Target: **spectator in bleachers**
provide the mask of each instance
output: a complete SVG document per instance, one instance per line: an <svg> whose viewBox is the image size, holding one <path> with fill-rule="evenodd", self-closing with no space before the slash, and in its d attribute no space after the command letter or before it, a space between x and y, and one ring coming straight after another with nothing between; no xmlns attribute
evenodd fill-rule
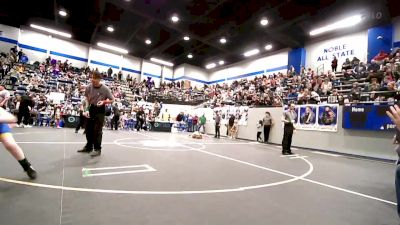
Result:
<svg viewBox="0 0 400 225"><path fill-rule="evenodd" d="M353 73L355 78L358 79L365 78L367 75L367 69L364 63L362 62L361 62L357 64L353 67Z"/></svg>
<svg viewBox="0 0 400 225"><path fill-rule="evenodd" d="M321 90L322 94L326 96L327 95L329 95L332 89L332 82L329 81L329 78L325 78L324 82L321 85Z"/></svg>
<svg viewBox="0 0 400 225"><path fill-rule="evenodd" d="M113 71L111 67L109 67L109 69L107 71L108 78L111 78L113 73Z"/></svg>
<svg viewBox="0 0 400 225"><path fill-rule="evenodd" d="M342 64L342 71L346 71L352 69L352 65L354 65L350 62L349 58L346 58L345 62Z"/></svg>
<svg viewBox="0 0 400 225"><path fill-rule="evenodd" d="M331 67L333 72L336 72L337 70L338 61L336 57L334 55L334 57L331 63Z"/></svg>
<svg viewBox="0 0 400 225"><path fill-rule="evenodd" d="M8 102L10 98L10 93L9 91L5 89L4 85L0 85L0 107L1 107L5 109L7 108Z"/></svg>
<svg viewBox="0 0 400 225"><path fill-rule="evenodd" d="M371 63L369 65L367 70L370 72L377 72L380 68L380 67L376 62L375 60L371 60Z"/></svg>
<svg viewBox="0 0 400 225"><path fill-rule="evenodd" d="M351 98L353 103L356 103L360 101L361 97L361 87L359 86L357 82L356 82L354 83L353 83L351 91Z"/></svg>

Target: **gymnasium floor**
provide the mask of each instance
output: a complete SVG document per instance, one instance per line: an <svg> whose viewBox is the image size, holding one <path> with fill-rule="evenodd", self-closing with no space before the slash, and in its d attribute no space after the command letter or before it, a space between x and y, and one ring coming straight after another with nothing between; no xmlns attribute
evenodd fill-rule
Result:
<svg viewBox="0 0 400 225"><path fill-rule="evenodd" d="M190 139L187 134L176 134L145 132L136 133L123 131L104 131L102 156L97 158L75 152L85 144L85 139L81 132L76 135L72 129L61 129L41 128L21 129L15 128L14 136L38 171L39 177L33 182L29 181L18 165L5 150L0 151L0 224L15 225L54 225L58 224L85 225L124 225L128 224L175 225L256 225L260 224L311 225L384 225L399 224L396 211L394 185L394 164L365 160L295 149L296 156L281 156L279 146L259 144L254 142L206 137L201 140Z"/></svg>

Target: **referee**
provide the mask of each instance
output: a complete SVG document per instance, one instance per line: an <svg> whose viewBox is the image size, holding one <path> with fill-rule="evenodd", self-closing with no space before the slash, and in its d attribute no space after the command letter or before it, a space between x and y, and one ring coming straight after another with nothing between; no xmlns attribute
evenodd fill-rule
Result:
<svg viewBox="0 0 400 225"><path fill-rule="evenodd" d="M295 105L292 103L289 104L289 109L285 112L284 112L282 117L282 121L284 124L284 134L282 142L282 154L285 155L292 155L291 147L293 132L295 129L294 124L297 118L297 114L295 110Z"/></svg>
<svg viewBox="0 0 400 225"><path fill-rule="evenodd" d="M86 130L86 136L87 142L84 148L77 152L88 153L93 157L101 155L102 129L104 124L105 116L105 105L110 104L115 100L111 93L110 89L103 84L100 83L102 76L99 72L94 72L91 81L91 85L88 85L85 90L86 104L83 114L87 119Z"/></svg>

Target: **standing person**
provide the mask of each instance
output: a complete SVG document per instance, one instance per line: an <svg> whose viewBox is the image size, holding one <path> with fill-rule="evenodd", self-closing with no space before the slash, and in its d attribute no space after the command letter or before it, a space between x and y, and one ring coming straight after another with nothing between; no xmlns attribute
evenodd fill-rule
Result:
<svg viewBox="0 0 400 225"><path fill-rule="evenodd" d="M227 136L229 137L231 136L231 132L233 125L234 127L235 120L235 116L232 114L229 119L228 121Z"/></svg>
<svg viewBox="0 0 400 225"><path fill-rule="evenodd" d="M398 159L396 163L395 182L395 188L397 200L397 211L399 218L400 216L400 107L396 105L394 107L392 106L390 107L390 111L386 112L396 126L396 133L395 138L393 143L397 145L395 149L395 150L398 156Z"/></svg>
<svg viewBox="0 0 400 225"><path fill-rule="evenodd" d="M83 115L84 111L88 106L85 99L83 99L80 105L79 112L79 121L75 130L75 133L79 133L78 132L80 128L86 129L85 128L86 117ZM84 133L85 135L85 130Z"/></svg>
<svg viewBox="0 0 400 225"><path fill-rule="evenodd" d="M91 80L91 84L86 87L85 94L86 99L88 106L85 110L83 115L87 118L86 131L86 136L87 142L84 148L77 152L90 153L93 157L101 155L102 129L104 124L105 116L105 105L113 102L114 98L109 88L101 83L102 76L99 72L94 72Z"/></svg>
<svg viewBox="0 0 400 225"><path fill-rule="evenodd" d="M111 123L111 130L112 130L114 126L116 131L117 130L118 130L119 123L120 117L120 111L118 107L118 105L119 104L115 103L112 109L113 111L113 117Z"/></svg>
<svg viewBox="0 0 400 225"><path fill-rule="evenodd" d="M269 112L266 112L264 117L263 120L263 126L264 130L263 128L264 134L264 143L268 143L270 132L271 127L273 123L271 115Z"/></svg>
<svg viewBox="0 0 400 225"><path fill-rule="evenodd" d="M30 96L25 94L26 95L22 95L21 98L19 107L18 112L18 119L17 121L18 127L30 127L32 126L29 126L30 112L31 108L32 110L33 103ZM22 119L23 117L23 123L21 126Z"/></svg>
<svg viewBox="0 0 400 225"><path fill-rule="evenodd" d="M260 120L259 121L257 124L257 140L258 142L262 142L261 134L263 129L263 122L264 121Z"/></svg>
<svg viewBox="0 0 400 225"><path fill-rule="evenodd" d="M336 72L337 70L338 61L336 57L335 55L331 63L332 72Z"/></svg>
<svg viewBox="0 0 400 225"><path fill-rule="evenodd" d="M198 131L198 127L199 117L197 115L196 113L192 120L194 132Z"/></svg>
<svg viewBox="0 0 400 225"><path fill-rule="evenodd" d="M221 119L221 115L220 117L219 112L216 112L215 121L215 136L213 137L218 138L220 138L220 131Z"/></svg>
<svg viewBox="0 0 400 225"><path fill-rule="evenodd" d="M2 108L0 106L0 140L4 146L20 164L29 177L31 179L35 179L37 177L37 173L30 163L27 159L22 150L19 146L15 141L11 133L11 130L8 124L10 123L14 123L16 122L16 118L11 114L7 112Z"/></svg>
<svg viewBox="0 0 400 225"><path fill-rule="evenodd" d="M282 142L282 154L284 155L288 155L293 154L291 150L291 146L293 133L294 129L295 129L294 124L296 120L297 115L295 111L295 106L292 102L289 106L289 109L285 112L283 114L282 118L282 122L284 122L284 134Z"/></svg>
<svg viewBox="0 0 400 225"><path fill-rule="evenodd" d="M143 128L143 125L145 121L145 113L143 107L141 106L136 114L137 123L136 126L137 131L141 131L139 130Z"/></svg>
<svg viewBox="0 0 400 225"><path fill-rule="evenodd" d="M198 128L199 133L201 129L202 126L203 128L203 132L205 135L205 130L206 118L204 113L200 118L199 120L200 124Z"/></svg>
<svg viewBox="0 0 400 225"><path fill-rule="evenodd" d="M109 67L109 69L107 71L108 78L111 78L113 71L111 67Z"/></svg>

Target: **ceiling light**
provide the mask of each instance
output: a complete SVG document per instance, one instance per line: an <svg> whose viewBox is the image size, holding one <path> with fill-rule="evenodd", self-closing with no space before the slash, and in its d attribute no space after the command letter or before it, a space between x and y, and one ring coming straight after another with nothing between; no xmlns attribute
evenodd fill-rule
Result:
<svg viewBox="0 0 400 225"><path fill-rule="evenodd" d="M192 54L188 54L187 56L190 60L191 58L192 60L193 56Z"/></svg>
<svg viewBox="0 0 400 225"><path fill-rule="evenodd" d="M260 23L262 26L266 26L269 22L268 19L264 18L263 17L260 21Z"/></svg>
<svg viewBox="0 0 400 225"><path fill-rule="evenodd" d="M179 17L177 16L172 16L171 18L172 22L177 23L179 21Z"/></svg>
<svg viewBox="0 0 400 225"><path fill-rule="evenodd" d="M255 55L259 53L260 52L259 49L254 49L249 51L248 51L244 53L244 56L247 57Z"/></svg>
<svg viewBox="0 0 400 225"><path fill-rule="evenodd" d="M99 42L98 41L97 45L104 48L112 50L118 52L125 54L129 53L127 52L129 51L115 46L114 46Z"/></svg>
<svg viewBox="0 0 400 225"><path fill-rule="evenodd" d="M228 41L224 38L221 38L220 41L220 43L224 44Z"/></svg>
<svg viewBox="0 0 400 225"><path fill-rule="evenodd" d="M271 50L272 49L272 45L270 44L269 44L265 46L266 51L267 50Z"/></svg>
<svg viewBox="0 0 400 225"><path fill-rule="evenodd" d="M332 24L316 29L312 30L310 33L311 36L317 35L322 33L338 29L343 28L354 26L362 21L362 16L360 15L356 15L338 21Z"/></svg>
<svg viewBox="0 0 400 225"><path fill-rule="evenodd" d="M159 59L155 58L151 58L150 60L154 62L162 64L168 66L173 67L174 65L173 63L169 62Z"/></svg>
<svg viewBox="0 0 400 225"><path fill-rule="evenodd" d="M52 29L37 25L33 24L30 24L30 27L40 30L48 32L54 34L69 38L73 37L72 36L71 34L59 31Z"/></svg>
<svg viewBox="0 0 400 225"><path fill-rule="evenodd" d="M148 45L150 45L152 43L150 39L148 39L144 42Z"/></svg>
<svg viewBox="0 0 400 225"><path fill-rule="evenodd" d="M114 28L112 26L108 26L107 29L107 31L112 32L114 32Z"/></svg>
<svg viewBox="0 0 400 225"><path fill-rule="evenodd" d="M189 41L191 39L187 36L186 36L183 38L185 41Z"/></svg>
<svg viewBox="0 0 400 225"><path fill-rule="evenodd" d="M211 69L216 67L216 64L215 63L211 63L211 64L206 65L206 69Z"/></svg>
<svg viewBox="0 0 400 225"><path fill-rule="evenodd" d="M220 60L219 63L219 65L224 65L225 62L222 60Z"/></svg>
<svg viewBox="0 0 400 225"><path fill-rule="evenodd" d="M59 15L64 17L67 16L67 12L64 10L59 10Z"/></svg>

